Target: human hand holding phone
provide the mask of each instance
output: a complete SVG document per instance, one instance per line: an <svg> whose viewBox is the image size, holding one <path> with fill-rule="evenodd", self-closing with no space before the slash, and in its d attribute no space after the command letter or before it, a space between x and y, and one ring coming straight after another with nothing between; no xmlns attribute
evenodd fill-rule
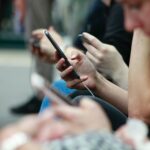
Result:
<svg viewBox="0 0 150 150"><path fill-rule="evenodd" d="M42 60L48 63L52 64L56 63L57 59L55 51L55 49L52 44L50 44L48 39L47 38L44 34L44 30L46 29L36 29L38 30L34 30L32 33L31 40L30 38L29 44L31 45L31 49L33 54L38 57ZM53 27L51 27L47 30L50 31L55 40L61 45L63 44L63 40L61 36L61 35L58 34Z"/></svg>
<svg viewBox="0 0 150 150"><path fill-rule="evenodd" d="M47 30L44 31L44 32L46 36L51 43L55 49L59 57L64 59L65 61L66 68L67 67L71 67L72 66L69 61L68 59L61 48L59 47L53 38ZM75 70L72 70L72 74L71 72L72 76L73 77L76 79L80 79L80 77Z"/></svg>

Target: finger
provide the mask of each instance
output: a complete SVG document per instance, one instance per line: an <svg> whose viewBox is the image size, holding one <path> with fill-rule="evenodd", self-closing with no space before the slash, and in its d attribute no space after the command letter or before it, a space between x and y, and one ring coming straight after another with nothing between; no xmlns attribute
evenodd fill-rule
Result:
<svg viewBox="0 0 150 150"><path fill-rule="evenodd" d="M44 54L40 48L35 48L33 52L33 54L37 56L42 59L43 59L44 56L45 58L45 52Z"/></svg>
<svg viewBox="0 0 150 150"><path fill-rule="evenodd" d="M58 105L60 106L53 107L54 114L59 117L60 117L60 119L72 121L78 117L79 115L80 117L80 113L79 108L67 105L60 105L62 106Z"/></svg>
<svg viewBox="0 0 150 150"><path fill-rule="evenodd" d="M95 66L97 67L98 64L100 64L100 60L96 60L98 59L94 57L91 53L87 52L86 55L88 58L94 65Z"/></svg>
<svg viewBox="0 0 150 150"><path fill-rule="evenodd" d="M63 71L62 71L60 75L62 79L67 80L67 78L71 79L68 77L71 77L71 74L73 70L73 67L71 66L69 67Z"/></svg>
<svg viewBox="0 0 150 150"><path fill-rule="evenodd" d="M91 56L92 54L94 57L98 57L97 56L100 52L100 51L96 49L96 48L89 44L84 42L83 45L87 50L90 54L91 52Z"/></svg>
<svg viewBox="0 0 150 150"><path fill-rule="evenodd" d="M56 121L54 122L50 124L49 124L40 130L38 133L37 139L41 141L47 141L51 140L60 139L60 138L65 136L67 134L68 126L67 124L62 121L58 121L57 123Z"/></svg>
<svg viewBox="0 0 150 150"><path fill-rule="evenodd" d="M88 33L84 32L83 35L84 38L87 39L89 44L90 44L97 49L102 49L103 47L103 43L100 41L95 37Z"/></svg>
<svg viewBox="0 0 150 150"><path fill-rule="evenodd" d="M61 71L64 71L67 67L65 63L65 60L62 58L61 58L56 65L56 67L59 71L63 72Z"/></svg>
<svg viewBox="0 0 150 150"><path fill-rule="evenodd" d="M88 78L88 76L84 76L80 77L80 81L79 79L76 79L68 81L67 82L67 87L72 88L79 89L83 89L83 87L82 82L86 81Z"/></svg>
<svg viewBox="0 0 150 150"><path fill-rule="evenodd" d="M71 56L71 60L76 60L80 61L82 58L83 57L79 54L72 54Z"/></svg>
<svg viewBox="0 0 150 150"><path fill-rule="evenodd" d="M38 29L33 31L32 32L32 36L43 35L44 35L44 30L46 29Z"/></svg>

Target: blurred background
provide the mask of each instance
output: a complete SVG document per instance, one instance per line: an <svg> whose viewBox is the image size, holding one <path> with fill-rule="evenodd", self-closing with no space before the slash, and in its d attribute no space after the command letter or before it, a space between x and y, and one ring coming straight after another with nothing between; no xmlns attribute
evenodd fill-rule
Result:
<svg viewBox="0 0 150 150"><path fill-rule="evenodd" d="M1 101L0 108L0 127L19 118L21 116L12 114L10 110L14 106L23 103L29 96L33 91L30 85L30 79L31 61L31 57L30 53L27 49L25 39L25 13L26 9L25 2L24 0L0 0L0 103Z"/></svg>

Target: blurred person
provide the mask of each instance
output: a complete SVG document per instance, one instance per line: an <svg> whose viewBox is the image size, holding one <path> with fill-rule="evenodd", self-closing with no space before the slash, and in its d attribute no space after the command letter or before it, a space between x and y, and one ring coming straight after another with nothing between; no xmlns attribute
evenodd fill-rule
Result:
<svg viewBox="0 0 150 150"><path fill-rule="evenodd" d="M140 119L147 123L149 125L149 91L149 52L150 48L149 27L149 21L146 16L150 13L149 11L150 1L133 1L120 1L123 3L125 10L125 24L127 29L130 30L136 29L140 28L140 30L136 30L133 42L132 53L129 70L129 87L128 91L125 91L115 86L101 76L96 74L92 77L83 75L85 76L84 77L83 81L91 88L95 87L95 89L99 94L104 96L104 99L108 99L111 103L113 102L116 107L120 108L124 112L129 113L129 116ZM70 79L65 77L65 75L73 68L68 68L68 70L66 70L62 73L63 77L63 78ZM75 85L80 81L75 80L70 82L71 86ZM96 77L96 84L91 83ZM60 65L63 62L63 60L60 60ZM80 83L80 87L78 84L78 87L82 88ZM89 36L89 40L91 40L92 42L92 40ZM78 66L78 70L75 66L78 72L79 68Z"/></svg>
<svg viewBox="0 0 150 150"><path fill-rule="evenodd" d="M69 149L73 150L77 149L81 150L86 148L90 150L93 149L105 150L109 149L122 150L132 150L133 146L121 140L119 136L118 137L113 134L111 129L111 125L104 110L94 102L86 99L81 102L80 107L73 108L73 109L68 106L58 106L54 107L54 110L44 112L41 116L32 116L24 118L23 120L17 123L4 128L0 132L0 145L4 142L10 146L11 149L14 144L16 149L24 150L29 149L27 150L34 149L45 150ZM61 108L65 107L67 112L71 110L70 114L66 115L66 120L57 119L54 117L60 116L65 115L64 112L60 115ZM16 140L13 139L14 135L16 138ZM18 137L20 142L18 145ZM9 142L13 143L11 146ZM75 120L76 124L73 124ZM65 137L66 134L69 137ZM92 116L93 117L89 117L89 115Z"/></svg>
<svg viewBox="0 0 150 150"><path fill-rule="evenodd" d="M32 32L32 30L43 27L47 28L48 26L51 22L50 9L51 11L53 1L51 0L44 0L46 1L38 0L27 0L25 1L26 7L26 12L25 17L26 15L25 21L26 39L29 40ZM31 98L29 101L28 99L26 103L16 107L15 107L10 110L14 113L19 114L37 113L41 104L40 98L41 100L43 96L41 93L38 93L32 97ZM41 74L44 74L44 77L50 80L52 79L51 69L52 69L51 67L37 58L35 58L36 60L36 71ZM45 71L43 70L44 68L45 70Z"/></svg>
<svg viewBox="0 0 150 150"><path fill-rule="evenodd" d="M45 0L44 2L41 0L27 0L26 3L26 27L27 39L30 39L32 31L39 28L48 28L50 24L51 25L54 24L57 29L61 32L71 33L69 27L74 27L74 32L80 30L78 29L82 22L83 18L86 13L86 7L90 4L90 0L81 2L82 1L74 1L66 0L62 2L61 0L55 0L57 1L51 0ZM17 114L36 113L38 112L41 104L41 101L39 101L43 98L42 94L37 92L33 97L24 104L20 106L12 108L12 112ZM35 71L43 76L51 82L53 81L53 67L39 59L39 58L35 57ZM70 23L70 18L71 19L75 20L76 24L68 25L66 23L67 19L70 24L72 21ZM81 8L83 9L83 15L78 16L77 14ZM72 36L75 34L71 35Z"/></svg>
<svg viewBox="0 0 150 150"><path fill-rule="evenodd" d="M106 110L109 115L112 122L113 128L115 130L121 125L125 123L126 119L125 115L124 115L115 108L109 104L99 99L94 99L103 106ZM81 53L83 57L81 61L83 62L80 64L79 64L81 68L82 72L89 74L90 72L90 74L95 72L95 68L90 64L90 67L89 65L87 70L87 65L89 62L85 55L83 54L79 51L74 48L68 48L65 52L65 53L69 53L69 54L73 53L77 51L77 53ZM47 108L49 105L50 107L50 101L47 97L43 103L41 110L41 112ZM51 61L51 63L53 58L55 61L55 55L52 56L54 57L49 57L46 55L45 57L44 53L40 52L39 54L44 57L42 58L48 60L46 61ZM124 65L123 59L120 60L120 55L116 55L116 59L120 61L120 65L122 64ZM51 33L53 37L58 39L59 38L55 35L58 35L55 33L54 35L54 32L52 28L50 28ZM63 91L65 87L60 87L60 81L58 86L61 88L59 91L63 93ZM50 47L52 51L51 45L49 45L49 49ZM54 84L51 85L55 88ZM52 52L55 53L55 50ZM108 48L108 52L109 54L109 50ZM119 78L123 78L122 76ZM38 31L37 31L38 33L40 32ZM118 54L118 52L115 53ZM42 30L41 32L43 32ZM60 39L59 41L61 41ZM51 54L49 55L51 56ZM57 65L56 67L58 67ZM127 73L126 71L125 73ZM58 91L58 87L57 88ZM110 53L111 55L111 52Z"/></svg>
<svg viewBox="0 0 150 150"><path fill-rule="evenodd" d="M25 7L26 3L25 5L25 0L15 0L13 1L14 7L14 30L16 34L20 34L24 32L24 26L25 20L26 6Z"/></svg>
<svg viewBox="0 0 150 150"><path fill-rule="evenodd" d="M140 56L142 56L142 58L143 58L143 56L144 56L144 58L145 58L145 56L149 56L149 55L147 55L147 53L145 53L145 52L148 52L149 51L149 47L143 47L146 46L147 44L149 44L148 39L150 38L143 33L142 33L142 31L138 30L137 33L135 35L137 36L137 35L142 35L144 37L145 37L144 40L142 40L140 38L136 38L136 40L135 41L138 42L136 41L138 39L139 40L140 39L141 42L142 42L143 46L142 46L142 49L144 51L144 54L146 54L146 55L143 55L143 52L142 52L142 55L140 54ZM139 20L139 21L142 21L143 24L145 25L145 26L143 26L142 27L140 26L140 27L145 33L148 33L148 30L147 30L148 28L146 26L148 22L147 22L147 18L145 17L145 18L142 17L145 22L142 21L142 20ZM146 7L144 7L144 9L142 9L142 11L139 13L141 15L141 13L145 13L145 8L146 8L146 10L150 10L149 8L149 5L147 5L147 4L149 4L149 1L141 1L142 6L146 6ZM139 59L137 60L137 59L135 59L135 57L134 57L134 59L133 59L133 57L132 57L132 61L134 60L134 61L139 63ZM123 4L128 4L128 5L131 4L130 2L133 2L133 1L125 1L126 3ZM136 67L135 65L134 69L137 69L137 71L141 71L141 70L139 70L138 66ZM134 18L134 17L138 17L138 16L135 16L135 14L132 16L134 19L140 19L140 18ZM147 60L147 59L146 60L144 59L141 60L141 62L145 61L148 62L149 59ZM144 67L144 71L146 72L146 76L148 72L147 72L147 68L145 69L145 67ZM146 89L145 86L142 86L142 88L145 88L146 90L148 90L147 86L146 86ZM138 54L137 53L133 53L134 54L133 56L137 56ZM135 9L136 8L137 9L137 7L129 7L131 9L132 8L133 9L134 8ZM137 4L137 2L134 1L135 3L134 3L134 6L135 6L135 4ZM135 84L135 82L134 83L132 83L132 85ZM144 103L149 101L144 101ZM135 13L135 10L132 12ZM147 78L144 78L144 80L147 79ZM129 12L128 9L126 11ZM141 82L145 84L145 82ZM132 3L132 6L133 6L133 3ZM132 23L135 23L135 22L132 22ZM143 42L146 42L143 44ZM146 65L148 67L149 65ZM132 72L132 73L135 73L135 72ZM136 87L136 88L139 88L139 87ZM127 18L130 17L128 16ZM135 55L135 54L137 54L137 55ZM146 58L148 58L148 57L146 57ZM129 88L129 90L131 89ZM140 92L139 90L138 92ZM143 92L142 90L141 92ZM132 14L129 14L132 15ZM134 26L135 29L135 26ZM137 84L137 81L136 84ZM138 108L136 109L137 110ZM78 115L81 116L81 115ZM142 116L145 117L145 116ZM144 12L143 11L144 10ZM136 15L138 15L136 14ZM138 44L136 43L136 44ZM136 46L138 46L136 45ZM136 49L136 50L138 50ZM134 63L132 62L132 63ZM148 78L148 79L150 79ZM134 81L132 80L132 81ZM130 86L130 84L129 85ZM137 94L139 94L137 93ZM144 96L142 95L142 96ZM128 3L127 3L128 2ZM145 4L146 4L146 5ZM139 5L138 5L139 6ZM148 7L147 6L148 6ZM133 21L133 20L132 21ZM135 20L134 21L135 21ZM132 24L133 25L133 24ZM135 25L135 24L134 24ZM137 24L136 24L137 25ZM138 26L139 27L139 26ZM147 39L147 40L146 39ZM141 43L140 43L141 44ZM137 57L136 58L137 58ZM142 63L143 64L143 63ZM149 63L148 63L149 64ZM143 65L142 65L143 66ZM149 68L148 68L149 69ZM132 70L131 70L132 71ZM134 71L135 71L135 70ZM139 73L139 72L138 72ZM143 73L143 72L142 72ZM136 74L137 75L137 74ZM135 76L134 76L135 77ZM137 77L137 76L136 76ZM132 78L133 79L133 78ZM141 78L140 78L141 79ZM129 82L130 83L130 82ZM146 84L147 85L147 84ZM135 88L135 87L134 88ZM135 93L134 93L135 94ZM143 99L142 100L143 100ZM144 99L145 100L145 99ZM91 105L91 104L90 104ZM92 109L93 110L93 109ZM135 110L135 109L134 109ZM147 110L147 109L146 109ZM149 110L149 109L148 109ZM59 111L58 111L59 112ZM93 111L94 112L94 111ZM68 114L68 113L67 113ZM137 117L137 116L136 116ZM72 117L71 117L72 118ZM110 144L109 145L110 145Z"/></svg>
<svg viewBox="0 0 150 150"><path fill-rule="evenodd" d="M150 78L149 69L149 64L150 58L149 60L150 44L150 26L149 28L150 20L147 16L150 14L150 1L141 1L143 0L135 1L131 1L125 0L127 1L119 1L123 4L125 11L125 23L126 29L130 31L138 28L140 29L136 31L134 38L132 49L132 53L131 57L129 75L129 105L128 103L129 116L136 118L138 118L144 121L149 125L150 123L150 118L149 105L150 101L149 90L150 85L149 84L149 76Z"/></svg>
<svg viewBox="0 0 150 150"><path fill-rule="evenodd" d="M127 89L128 87L128 69L127 65L129 62L130 53L132 37L132 33L130 33L126 32L124 28L123 15L123 11L120 5L116 4L114 1L110 1L109 5L105 1L101 1L97 0L95 1L94 1L90 11L83 29L80 31L87 31L103 41L105 41L107 44L97 42L95 45L105 45L105 51L108 53L103 53L100 49L94 52L93 48L92 50L88 49L86 50L86 48L82 46L82 42L79 38L74 42L74 46L81 50L85 51L90 50L92 55L93 52L99 54L94 58L90 59L95 66L99 71L113 82L122 88ZM69 94L73 93L70 97L75 97L78 95L89 95L89 92L82 91L78 91L74 93L74 89L73 91L68 90L68 88L66 88L66 83L60 81L53 85L55 87L64 94ZM45 97L41 110L45 109L49 104L49 100ZM70 47L66 49L66 53L70 53L74 51L76 49ZM61 41L59 44L59 40L56 40L58 44L58 45L63 46L62 45ZM100 55L102 55L101 59L96 58L96 57ZM90 30L86 27L90 25ZM53 33L53 29L49 32ZM87 53L89 57L89 51ZM52 54L54 59L55 58L53 54ZM45 45L48 44L49 43L45 43ZM117 52L118 49L120 53ZM54 50L52 50L53 52L54 54ZM64 84L64 86L60 85ZM125 65L124 60L126 63ZM67 89L66 91L64 90Z"/></svg>

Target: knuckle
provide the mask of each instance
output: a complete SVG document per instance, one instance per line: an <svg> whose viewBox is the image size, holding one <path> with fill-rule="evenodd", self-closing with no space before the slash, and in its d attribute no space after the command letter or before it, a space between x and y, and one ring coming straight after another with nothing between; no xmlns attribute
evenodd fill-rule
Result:
<svg viewBox="0 0 150 150"><path fill-rule="evenodd" d="M99 60L103 59L102 58L102 54L98 53L100 54L97 54L98 61Z"/></svg>
<svg viewBox="0 0 150 150"><path fill-rule="evenodd" d="M92 38L91 41L92 44L95 44L96 42L95 38Z"/></svg>
<svg viewBox="0 0 150 150"><path fill-rule="evenodd" d="M103 54L105 54L105 56L108 52L108 51L107 47L103 47L102 50Z"/></svg>

